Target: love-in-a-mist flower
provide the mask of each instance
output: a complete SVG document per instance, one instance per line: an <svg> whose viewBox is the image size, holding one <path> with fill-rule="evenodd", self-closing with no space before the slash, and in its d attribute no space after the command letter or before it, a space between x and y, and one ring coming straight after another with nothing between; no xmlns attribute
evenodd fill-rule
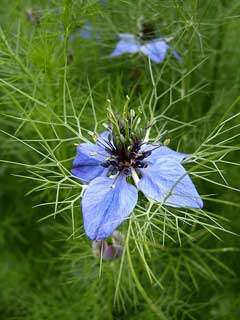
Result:
<svg viewBox="0 0 240 320"><path fill-rule="evenodd" d="M142 191L147 198L160 202L164 205L177 208L181 207L196 208L202 208L203 204L201 199L195 187L186 171L181 163L187 156L186 154L174 151L163 145L157 145L146 142L146 130L140 127L140 118L131 111L129 116L125 111L122 118L109 111L109 118L111 125L108 130L98 136L95 143L82 143L77 148L77 154L73 162L72 174L80 179L83 184L88 184L82 199L82 209L85 231L88 237L92 240L99 240L110 236L117 227L130 215L137 203L138 197L138 190Z"/></svg>
<svg viewBox="0 0 240 320"><path fill-rule="evenodd" d="M80 37L84 39L88 39L99 40L100 38L100 37L99 33L95 30L94 29L92 25L88 23L85 23L78 27L69 35L69 39L67 39L71 42L73 41L80 36ZM62 33L59 37L60 41L62 41L64 40L64 36Z"/></svg>
<svg viewBox="0 0 240 320"><path fill-rule="evenodd" d="M85 24L81 27L78 29L78 31L82 38L87 39L91 39L92 37L93 30L93 26L91 24L87 23L88 24Z"/></svg>
<svg viewBox="0 0 240 320"><path fill-rule="evenodd" d="M120 39L117 43L116 47L111 54L111 56L118 56L122 54L127 53L134 54L139 52L149 57L153 62L157 63L161 63L164 59L169 51L170 51L177 60L181 60L181 58L177 52L172 50L170 46L167 44L166 39L162 38L158 38L156 37L154 28L151 24L140 21L139 25L139 32L137 36L133 34L127 33L123 33L119 34Z"/></svg>

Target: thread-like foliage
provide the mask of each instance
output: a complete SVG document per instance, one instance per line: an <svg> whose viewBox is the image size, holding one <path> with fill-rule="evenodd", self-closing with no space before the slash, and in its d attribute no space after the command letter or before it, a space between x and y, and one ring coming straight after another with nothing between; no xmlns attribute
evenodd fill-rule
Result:
<svg viewBox="0 0 240 320"><path fill-rule="evenodd" d="M238 319L239 305L238 285L239 227L239 160L239 75L237 46L239 29L237 12L240 8L238 1L158 1L152 0L148 3L141 1L39 1L37 5L27 6L25 1L18 0L13 6L5 0L0 15L2 23L0 30L0 86L1 214L0 245L2 249L0 280L0 311L6 319L84 319L90 317L94 319ZM172 208L146 198L139 193L138 203L131 215L118 227L125 239L121 257L112 261L104 261L101 254L97 258L93 255L91 242L85 235L81 210L81 200L86 187L70 173L76 146L84 142L94 142L94 134L105 130L109 105L114 112L122 114L125 103L129 95L129 107L140 114L141 122L152 128L148 131L150 143L160 142L175 150L189 154L183 164L205 202L202 209ZM168 54L161 64L156 64L140 53L109 57L118 40L117 33L138 34L137 20L141 17L152 22L158 37L165 37L171 46L181 57L180 62ZM85 24L92 24L92 38L83 38L79 31Z"/></svg>

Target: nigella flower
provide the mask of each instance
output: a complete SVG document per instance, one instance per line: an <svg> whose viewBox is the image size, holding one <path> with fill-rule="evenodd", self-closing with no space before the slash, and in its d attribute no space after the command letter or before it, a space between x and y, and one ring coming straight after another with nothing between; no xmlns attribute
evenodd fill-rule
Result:
<svg viewBox="0 0 240 320"><path fill-rule="evenodd" d="M119 34L120 39L117 44L115 49L114 50L111 54L111 56L117 56L126 53L131 53L131 54L135 53L140 52L149 57L153 62L158 63L162 62L166 56L167 52L172 50L171 49L170 47L163 38L154 39L143 43L135 35L126 33L123 33ZM177 60L181 60L181 58L177 52L173 51L172 53Z"/></svg>
<svg viewBox="0 0 240 320"><path fill-rule="evenodd" d="M99 33L95 31L92 25L88 23L86 23L79 27L78 27L70 34L69 39L70 42L74 41L79 36L84 39L90 39L99 40L100 38L100 37ZM62 33L59 38L61 42L62 40L63 42L64 36Z"/></svg>
<svg viewBox="0 0 240 320"><path fill-rule="evenodd" d="M167 44L166 39L162 38L156 38L154 27L150 22L144 22L142 16L138 22L139 27L139 31L137 36L127 33L123 33L119 34L120 39L117 43L116 47L110 56L117 56L126 53L130 53L132 54L140 52L149 57L153 62L158 63L162 62L167 55L168 51L172 51L174 56L177 60L181 60L181 58L177 52L171 50L171 47Z"/></svg>
<svg viewBox="0 0 240 320"><path fill-rule="evenodd" d="M81 28L78 29L79 33L80 34L82 38L89 39L93 38L92 37L93 27L91 24L87 23L88 24L84 24Z"/></svg>
<svg viewBox="0 0 240 320"><path fill-rule="evenodd" d="M93 240L99 240L110 236L117 227L130 215L137 203L138 197L138 190L142 191L148 198L160 202L164 205L176 208L182 207L193 208L202 208L203 204L201 199L192 181L181 163L187 156L186 154L174 151L163 145L154 145L150 143L146 143L144 139L145 131L139 127L139 119L133 114L129 117L122 119L112 113L110 119L113 123L109 129L98 136L96 144L90 143L82 143L77 148L77 154L73 162L72 174L80 179L83 184L88 184L82 200L82 210L85 230L88 237ZM128 182L135 182L135 186Z"/></svg>

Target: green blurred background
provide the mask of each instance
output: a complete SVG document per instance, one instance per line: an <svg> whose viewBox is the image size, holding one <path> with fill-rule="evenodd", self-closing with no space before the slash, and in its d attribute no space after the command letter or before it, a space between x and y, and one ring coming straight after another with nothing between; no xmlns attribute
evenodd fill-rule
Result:
<svg viewBox="0 0 240 320"><path fill-rule="evenodd" d="M12 137L26 141L41 152L46 151L41 141L29 141L36 139L50 139L57 135L63 138L56 154L69 170L75 151L73 144L80 141L65 127L45 126L31 120L55 123L64 117L63 106L65 102L70 111L72 103L78 114L82 112L81 125L85 130L93 130L96 115L99 122L105 121L106 98L111 98L116 109L121 109L127 93L135 106L146 98L151 88L151 80L147 58L138 55L133 57L125 55L115 59L108 58L117 41L116 34L122 32L137 33L136 21L141 16L155 23L158 35L172 38L170 44L183 58L182 64L169 57L164 64L152 66L154 75L159 79L157 90L159 94L166 92L171 84L187 74L173 93L175 100L183 93L189 97L178 100L169 112L168 128L174 129L175 123L171 119L187 124L194 120L200 119L193 128L185 125L170 137L174 146L181 145L185 152L192 153L239 96L240 78L239 50L240 46L240 4L238 0L138 1L1 1L0 16L1 29L0 48L0 102L1 118L0 151L2 160L0 170L0 319L109 319L163 319L161 311L167 319L217 319L236 320L240 318L239 245L240 218L238 205L209 202L207 208L220 217L228 219L223 221L224 227L233 233L216 232L220 240L197 227L196 242L190 243L188 238L184 239L181 247L176 243L167 243L166 248L154 249L147 259L153 270L160 275L164 290L150 282L138 259L133 257L135 272L144 290L143 294L136 281L128 276L130 265L126 264L121 282L119 303L113 303L120 261L104 265L99 276L99 262L92 257L90 242L84 238L80 210L75 207L77 237L72 238L72 219L68 209L54 219L39 220L52 212L47 206L32 208L38 204L54 201L55 193L51 188L38 188L38 181L21 177L32 176L31 165L41 161L41 155ZM239 194L235 191L218 187L203 181L198 186L202 194L216 194L215 198L239 204ZM229 164L221 167L229 184L235 188L240 188L239 167ZM88 39L81 39L76 28L90 22L99 36ZM169 95L165 94L157 103L156 115L160 114L168 104ZM238 121L236 116L229 125L234 129L226 134L226 139L238 133ZM239 162L239 151L233 151L226 159L230 162ZM72 98L64 99L64 88L67 81ZM240 110L237 102L229 113L229 117L236 115ZM91 88L95 108L93 112L89 88ZM76 38L67 41L67 35L74 34ZM232 143L239 146L239 140L236 136ZM28 167L14 164L9 162L29 164ZM49 141L49 146L56 147L56 142ZM63 200L67 193L63 191L60 196ZM42 101L48 108L35 101ZM35 179L40 178L35 171ZM53 180L58 181L57 173Z"/></svg>

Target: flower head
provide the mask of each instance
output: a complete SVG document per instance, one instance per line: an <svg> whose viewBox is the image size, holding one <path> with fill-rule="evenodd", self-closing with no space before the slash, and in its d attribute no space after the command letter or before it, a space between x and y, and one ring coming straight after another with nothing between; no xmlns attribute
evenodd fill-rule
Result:
<svg viewBox="0 0 240 320"><path fill-rule="evenodd" d="M84 24L80 21L81 26L80 26L76 28L70 33L69 38L70 43L80 36L81 38L86 39L91 39L98 40L100 39L100 35L99 34L94 28L91 24L87 23ZM64 35L62 34L59 36L59 40L62 41L64 40Z"/></svg>
<svg viewBox="0 0 240 320"><path fill-rule="evenodd" d="M167 53L171 48L166 42L165 38L159 38L155 39L145 40L144 41L132 34L124 33L119 34L120 39L117 43L116 47L110 56L117 56L125 53L129 53L133 54L139 52L140 52L149 57L153 62L157 63L161 63L165 58ZM181 60L181 58L177 52L173 50L173 55L177 60Z"/></svg>
<svg viewBox="0 0 240 320"><path fill-rule="evenodd" d="M82 38L89 39L93 38L92 37L93 30L93 26L91 24L87 23L88 24L84 24L81 28L78 29L79 33L80 34Z"/></svg>
<svg viewBox="0 0 240 320"><path fill-rule="evenodd" d="M164 145L147 143L144 138L147 131L139 126L140 118L130 111L130 117L124 113L123 119L109 111L109 118L111 125L108 130L99 135L95 144L91 143L82 143L77 148L77 154L73 162L72 174L80 179L83 184L88 184L82 200L82 210L84 221L84 226L86 233L91 240L99 240L110 236L113 232L130 214L137 203L138 197L138 189L144 193L150 199L161 202L165 205L177 208L181 207L200 208L204 205L194 185L181 163L188 155L174 151ZM135 182L135 186L128 182Z"/></svg>
<svg viewBox="0 0 240 320"><path fill-rule="evenodd" d="M119 34L120 39L117 43L116 47L110 56L117 56L125 53L129 53L133 54L139 52L149 57L153 62L158 63L162 62L166 56L167 52L171 50L171 47L167 44L166 39L162 38L158 38L156 37L154 24L150 22L144 20L141 16L138 21L138 27L139 31L137 36L127 33L123 33ZM173 51L172 53L177 60L181 60L181 58L177 52Z"/></svg>

